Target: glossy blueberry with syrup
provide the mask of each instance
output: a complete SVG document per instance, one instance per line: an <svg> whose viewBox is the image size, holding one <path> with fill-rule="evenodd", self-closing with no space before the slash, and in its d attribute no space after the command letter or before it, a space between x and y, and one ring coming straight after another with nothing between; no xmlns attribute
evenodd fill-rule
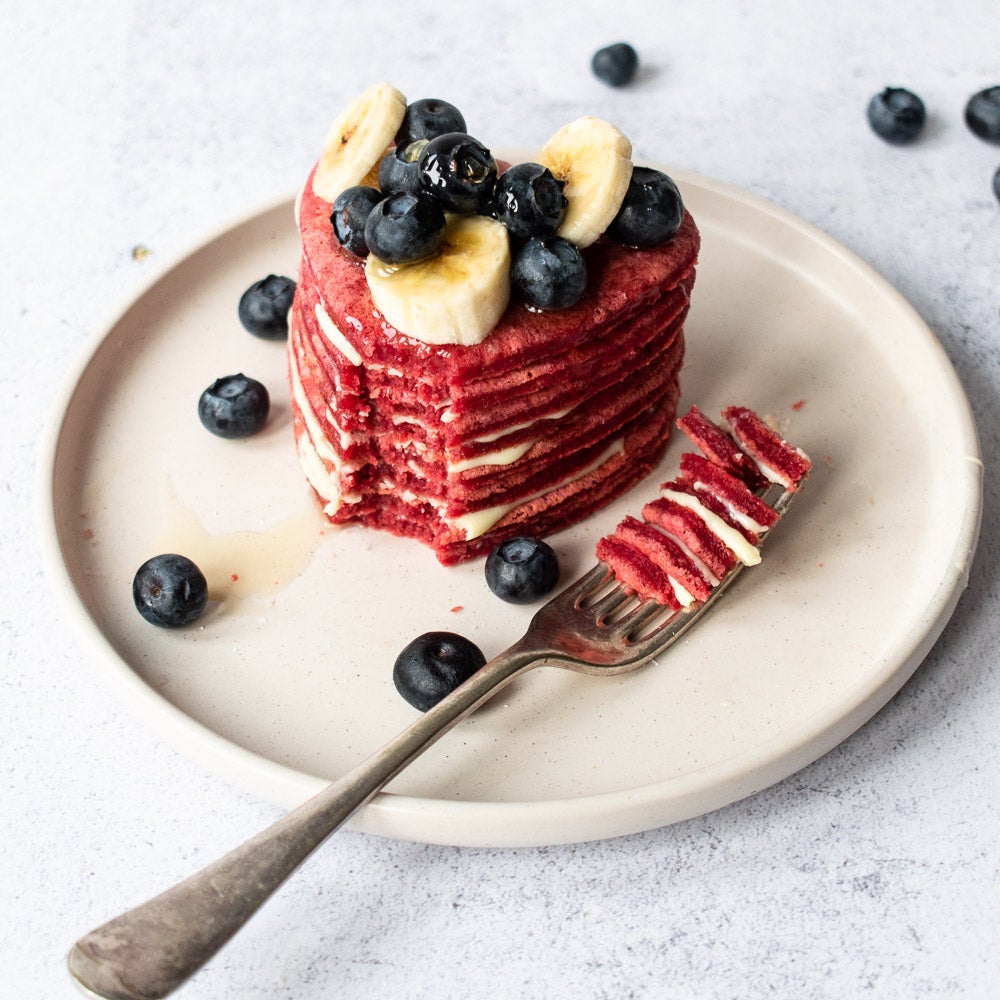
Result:
<svg viewBox="0 0 1000 1000"><path fill-rule="evenodd" d="M636 166L634 170L620 210L608 228L607 235L617 242L631 246L656 246L667 242L675 235L683 220L684 210L682 197L674 181L666 174L656 169Z"/></svg>
<svg viewBox="0 0 1000 1000"><path fill-rule="evenodd" d="M498 172L497 165L492 153L480 142L464 132L451 132L431 139L420 155L419 166L425 190L439 200L446 210L473 215L492 200Z"/></svg>
<svg viewBox="0 0 1000 1000"><path fill-rule="evenodd" d="M445 213L439 202L425 194L404 193L384 197L372 210L365 225L365 239L371 253L381 261L391 264L402 264L424 259L437 251L443 243L445 227Z"/></svg>
<svg viewBox="0 0 1000 1000"><path fill-rule="evenodd" d="M493 214L507 229L513 240L522 242L534 237L554 234L563 218L568 203L563 191L564 184L557 179L547 167L537 163L525 162L510 167L497 180L493 204Z"/></svg>
<svg viewBox="0 0 1000 1000"><path fill-rule="evenodd" d="M572 243L557 235L531 238L515 254L511 270L511 284L516 295L530 306L542 310L553 310L567 308L577 303L583 296L587 282L587 267L581 251Z"/></svg>
<svg viewBox="0 0 1000 1000"><path fill-rule="evenodd" d="M382 192L373 187L358 185L345 189L335 200L332 207L331 220L333 231L339 243L348 251L358 257L363 258L368 255L369 249L365 239L365 225L372 210L383 198Z"/></svg>
<svg viewBox="0 0 1000 1000"><path fill-rule="evenodd" d="M393 682L399 694L412 706L423 712L427 711L484 665L487 660L480 649L467 638L451 632L436 631L423 634L410 642L397 657L393 670Z"/></svg>
<svg viewBox="0 0 1000 1000"><path fill-rule="evenodd" d="M241 296L238 306L238 317L245 329L252 334L264 339L282 339L288 336L288 313L291 307L296 287L296 282L289 278L272 274L252 284Z"/></svg>
<svg viewBox="0 0 1000 1000"><path fill-rule="evenodd" d="M396 146L404 146L418 139L432 139L448 133L465 133L467 129L464 117L458 108L446 101L435 98L426 98L410 103L406 108L402 122L395 136Z"/></svg>
<svg viewBox="0 0 1000 1000"><path fill-rule="evenodd" d="M396 193L420 193L422 189L422 178L419 167L420 155L429 140L419 139L404 145L397 145L383 157L379 165L378 174L379 188L384 196Z"/></svg>
<svg viewBox="0 0 1000 1000"><path fill-rule="evenodd" d="M142 564L134 576L132 588L133 600L136 608L145 620L160 627L175 628L191 624L202 614L207 601L208 591L206 579L196 564L184 555L165 553L153 557Z"/></svg>

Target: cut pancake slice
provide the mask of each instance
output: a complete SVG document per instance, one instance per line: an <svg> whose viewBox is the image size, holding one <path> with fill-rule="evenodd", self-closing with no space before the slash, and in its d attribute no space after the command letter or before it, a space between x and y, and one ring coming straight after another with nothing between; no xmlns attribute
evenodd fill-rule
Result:
<svg viewBox="0 0 1000 1000"><path fill-rule="evenodd" d="M597 558L611 567L616 577L627 590L678 611L681 606L668 575L644 552L615 534L601 538L596 549Z"/></svg>
<svg viewBox="0 0 1000 1000"><path fill-rule="evenodd" d="M746 407L732 406L725 410L723 414L740 443L753 458L763 474L771 481L778 483L793 491L798 488L799 483L811 470L810 460L800 449L793 447L755 413Z"/></svg>
<svg viewBox="0 0 1000 1000"><path fill-rule="evenodd" d="M731 517L750 532L759 535L776 521L777 515L742 482L712 462L699 455L688 453L681 457L681 473L699 493L708 492L724 504Z"/></svg>
<svg viewBox="0 0 1000 1000"><path fill-rule="evenodd" d="M629 542L646 553L653 562L669 576L680 604L687 606L697 600L706 600L711 592L711 585L690 556L686 553L677 540L654 526L629 516L620 523L616 531L616 536L623 541Z"/></svg>
<svg viewBox="0 0 1000 1000"><path fill-rule="evenodd" d="M738 562L733 553L695 510L665 496L650 502L643 507L642 515L645 520L662 528L671 533L699 558L714 575L721 578Z"/></svg>
<svg viewBox="0 0 1000 1000"><path fill-rule="evenodd" d="M738 449L725 431L705 419L695 407L677 421L706 454L684 453L680 461L681 476L663 484L661 496L642 507L643 521L629 515L619 523L613 534L599 540L596 555L627 590L644 600L652 600L676 610L677 603L686 608L709 599L716 588L741 564L754 565L760 562L759 538L775 524L779 514L732 472L746 471ZM809 473L810 463L805 453L779 438L777 442L760 430L764 422L747 407L731 407L725 412L744 432L743 436L767 443L767 455L787 473L784 495L776 503L780 510ZM770 475L758 491L770 496L776 491Z"/></svg>
<svg viewBox="0 0 1000 1000"><path fill-rule="evenodd" d="M677 420L677 425L692 441L708 459L745 483L752 489L761 489L768 481L754 463L728 433L704 415L696 406L692 405L687 414Z"/></svg>

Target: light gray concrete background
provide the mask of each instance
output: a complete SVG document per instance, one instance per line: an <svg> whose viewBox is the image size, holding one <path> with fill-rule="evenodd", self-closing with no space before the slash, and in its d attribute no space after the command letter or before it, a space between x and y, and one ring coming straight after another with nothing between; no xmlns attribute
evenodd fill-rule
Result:
<svg viewBox="0 0 1000 1000"><path fill-rule="evenodd" d="M151 734L103 691L88 665L87 652L51 597L36 544L34 466L53 397L89 336L160 266L228 222L300 185L333 116L364 85L387 78L409 95L447 96L488 129L487 145L533 147L568 120L589 112L615 121L631 136L637 155L682 166L761 194L818 225L878 269L907 296L942 341L970 397L987 466L983 534L969 589L936 647L902 692L858 733L809 768L747 801L686 823L608 842L521 850L460 849L396 842L345 831L330 842L181 995L214 1000L340 998L996 997L1000 978L998 879L1000 824L996 479L1000 325L1000 208L989 186L1000 151L970 134L961 117L969 94L1000 81L1000 25L994 0L797 2L484 4L432 3L93 2L7 3L0 35L0 405L2 409L0 680L1 986L6 996L56 998L76 995L64 971L64 953L81 932L187 873L276 818L276 808L222 782ZM931 115L925 136L912 148L892 148L870 134L863 112L870 95L888 84L908 86L923 96ZM644 67L634 86L612 91L590 75L592 50L618 39L635 43ZM137 243L153 252L135 261Z"/></svg>

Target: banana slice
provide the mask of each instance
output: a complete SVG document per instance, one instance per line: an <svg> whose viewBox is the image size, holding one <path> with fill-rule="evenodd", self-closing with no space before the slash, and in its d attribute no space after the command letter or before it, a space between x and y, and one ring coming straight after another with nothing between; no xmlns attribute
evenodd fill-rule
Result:
<svg viewBox="0 0 1000 1000"><path fill-rule="evenodd" d="M392 142L401 123L407 106L406 97L398 90L386 82L371 87L354 99L335 120L326 137L320 158L313 176L313 190L316 195L331 203L346 188L362 183L372 174L377 177L378 162Z"/></svg>
<svg viewBox="0 0 1000 1000"><path fill-rule="evenodd" d="M564 192L568 205L557 234L581 247L589 246L603 233L619 211L627 191L632 171L631 142L616 126L592 116L585 116L562 127L547 142L540 153L539 162L548 167L557 178L565 183Z"/></svg>
<svg viewBox="0 0 1000 1000"><path fill-rule="evenodd" d="M386 320L400 332L428 344L448 344L471 345L481 342L493 329L506 309L510 296L510 251L507 229L496 220L482 216L448 215L443 248L433 257L405 264L387 264L369 254L366 264L366 275L374 304Z"/></svg>

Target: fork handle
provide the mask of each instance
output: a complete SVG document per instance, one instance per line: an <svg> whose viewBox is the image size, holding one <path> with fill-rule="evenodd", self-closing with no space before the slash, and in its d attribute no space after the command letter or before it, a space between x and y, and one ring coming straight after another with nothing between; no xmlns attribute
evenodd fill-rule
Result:
<svg viewBox="0 0 1000 1000"><path fill-rule="evenodd" d="M101 1000L154 1000L167 996L211 958L323 841L420 754L500 688L540 661L540 654L520 642L493 659L370 758L262 832L213 863L168 890L91 931L76 943L68 955L69 972L84 992Z"/></svg>

